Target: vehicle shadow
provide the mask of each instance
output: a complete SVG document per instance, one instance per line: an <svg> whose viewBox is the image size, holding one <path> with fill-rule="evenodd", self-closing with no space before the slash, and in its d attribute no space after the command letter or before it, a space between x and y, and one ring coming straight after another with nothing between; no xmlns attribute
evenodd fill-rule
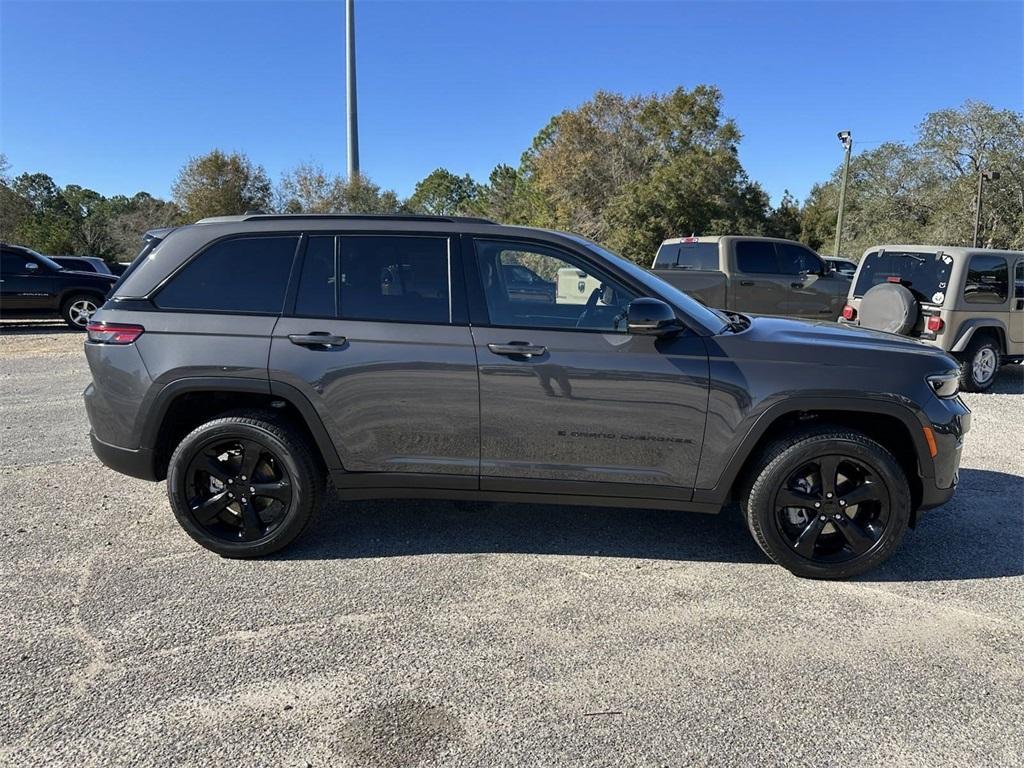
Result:
<svg viewBox="0 0 1024 768"><path fill-rule="evenodd" d="M993 383L991 388L984 394L1024 394L1024 365L1018 364L1003 365L997 373L996 379Z"/></svg>
<svg viewBox="0 0 1024 768"><path fill-rule="evenodd" d="M947 505L921 514L916 528L908 533L901 547L889 561L879 568L862 576L859 580L884 582L962 580L1024 576L1024 477L995 471L963 468L960 474L960 485L954 498Z"/></svg>
<svg viewBox="0 0 1024 768"><path fill-rule="evenodd" d="M58 334L80 334L84 332L69 327L63 320L58 318L54 319L47 318L27 320L23 319L16 320L0 319L0 336L9 335L26 335L37 334L41 335Z"/></svg>
<svg viewBox="0 0 1024 768"><path fill-rule="evenodd" d="M718 516L658 510L504 503L409 500L354 502L330 501L323 508L315 525L278 557L282 559L324 559L401 556L444 553L459 554L502 553L597 556L684 561L766 562L735 509L728 509Z"/></svg>
<svg viewBox="0 0 1024 768"><path fill-rule="evenodd" d="M734 505L717 515L619 508L414 500L347 502L331 499L308 532L275 558L283 560L347 559L447 553L452 554L508 553L558 555L583 555L696 562L767 563ZM958 494L944 507L924 513L916 529L908 533L900 549L889 562L858 580L910 582L996 578L1024 575L1024 477L985 470L964 469Z"/></svg>

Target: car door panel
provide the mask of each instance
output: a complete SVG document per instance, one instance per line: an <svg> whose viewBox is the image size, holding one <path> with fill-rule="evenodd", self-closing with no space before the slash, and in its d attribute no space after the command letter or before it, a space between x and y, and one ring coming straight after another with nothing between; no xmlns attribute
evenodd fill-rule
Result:
<svg viewBox="0 0 1024 768"><path fill-rule="evenodd" d="M473 328L480 369L481 489L501 490L508 486L493 481L500 478L692 487L696 474L707 403L707 357L702 339L691 334L660 341L653 337L576 331L496 328ZM522 341L544 349L543 354L527 356L495 354L488 345L504 345Z"/></svg>
<svg viewBox="0 0 1024 768"><path fill-rule="evenodd" d="M309 398L329 432L346 472L435 473L472 476L475 482L479 467L479 407L476 355L468 326L325 320L284 317L275 326L270 351L270 378L296 387ZM321 333L344 337L344 343L321 347L297 344L288 337Z"/></svg>

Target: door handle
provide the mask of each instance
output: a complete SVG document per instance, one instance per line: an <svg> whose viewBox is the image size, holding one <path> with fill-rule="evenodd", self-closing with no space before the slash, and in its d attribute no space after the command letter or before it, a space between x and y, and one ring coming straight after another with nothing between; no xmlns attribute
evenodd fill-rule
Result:
<svg viewBox="0 0 1024 768"><path fill-rule="evenodd" d="M342 346L347 342L347 338L344 336L333 335L325 332L314 332L307 334L290 334L288 338L292 343L300 346L333 348Z"/></svg>
<svg viewBox="0 0 1024 768"><path fill-rule="evenodd" d="M754 286L755 283L753 281L741 280L740 283L741 286L745 286L749 287Z"/></svg>
<svg viewBox="0 0 1024 768"><path fill-rule="evenodd" d="M487 345L488 349L493 353L497 355L510 356L519 355L529 358L542 355L546 353L546 347L542 345L532 345L527 342L519 342L515 341L507 344L497 344L491 343Z"/></svg>

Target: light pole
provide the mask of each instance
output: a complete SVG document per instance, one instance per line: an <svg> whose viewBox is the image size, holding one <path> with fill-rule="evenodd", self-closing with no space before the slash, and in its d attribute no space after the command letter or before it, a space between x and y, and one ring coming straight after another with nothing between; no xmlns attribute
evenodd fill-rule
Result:
<svg viewBox="0 0 1024 768"><path fill-rule="evenodd" d="M982 210L983 190L983 184L984 180L994 181L1000 179L1000 173L996 171L984 171L979 169L978 183L976 201L976 217L974 230L973 247L977 248L979 245L979 239Z"/></svg>
<svg viewBox="0 0 1024 768"><path fill-rule="evenodd" d="M346 0L346 70L347 124L347 159L348 179L351 184L359 175L357 102L356 93L356 72L355 61L354 0Z"/></svg>
<svg viewBox="0 0 1024 768"><path fill-rule="evenodd" d="M849 130L839 131L837 135L845 150L845 157L838 208L835 243L834 254L837 259L841 256L840 252L845 200L852 145L852 134Z"/></svg>

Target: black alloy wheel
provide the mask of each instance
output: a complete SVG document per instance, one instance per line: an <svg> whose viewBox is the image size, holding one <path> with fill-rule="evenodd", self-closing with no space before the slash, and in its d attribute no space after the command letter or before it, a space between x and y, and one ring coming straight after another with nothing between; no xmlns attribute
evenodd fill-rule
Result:
<svg viewBox="0 0 1024 768"><path fill-rule="evenodd" d="M779 533L799 556L818 563L842 563L867 554L881 541L889 520L890 502L889 491L879 473L861 460L841 455L827 455L807 463L792 473L775 495L774 520Z"/></svg>
<svg viewBox="0 0 1024 768"><path fill-rule="evenodd" d="M218 438L196 450L186 473L186 491L190 512L196 524L213 537L229 542L258 542L269 537L287 515L292 502L292 483L286 468L270 449L251 439L222 439Z"/></svg>

